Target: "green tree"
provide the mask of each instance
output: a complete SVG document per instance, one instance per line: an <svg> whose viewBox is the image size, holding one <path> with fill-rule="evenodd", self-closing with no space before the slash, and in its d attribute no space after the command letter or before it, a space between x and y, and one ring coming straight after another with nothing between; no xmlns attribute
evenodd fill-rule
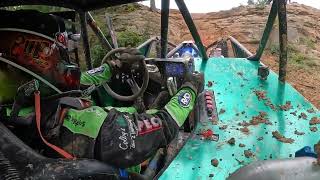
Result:
<svg viewBox="0 0 320 180"><path fill-rule="evenodd" d="M143 35L140 35L134 31L126 30L118 33L117 34L117 35L119 47L136 47L148 39L149 38Z"/></svg>
<svg viewBox="0 0 320 180"><path fill-rule="evenodd" d="M127 30L125 31L124 31L116 33L117 35L117 36L119 47L136 47L138 46L147 40L149 38L145 35L140 35L134 31ZM106 49L105 49L100 45L102 44L96 44L91 46L91 54L93 62L93 66L96 67L100 66L101 61L103 58L107 53ZM108 38L109 42L111 42L111 38L109 36Z"/></svg>

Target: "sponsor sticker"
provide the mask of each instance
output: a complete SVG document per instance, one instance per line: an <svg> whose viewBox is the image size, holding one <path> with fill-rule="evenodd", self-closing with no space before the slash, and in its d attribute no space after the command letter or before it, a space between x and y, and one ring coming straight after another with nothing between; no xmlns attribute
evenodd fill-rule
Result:
<svg viewBox="0 0 320 180"><path fill-rule="evenodd" d="M100 67L95 68L88 71L86 72L90 75L99 74L103 72L105 68L104 66L100 66Z"/></svg>
<svg viewBox="0 0 320 180"><path fill-rule="evenodd" d="M180 105L181 106L187 108L185 107L189 107L192 97L190 93L188 92L183 92L185 93L181 93L178 97L178 101Z"/></svg>

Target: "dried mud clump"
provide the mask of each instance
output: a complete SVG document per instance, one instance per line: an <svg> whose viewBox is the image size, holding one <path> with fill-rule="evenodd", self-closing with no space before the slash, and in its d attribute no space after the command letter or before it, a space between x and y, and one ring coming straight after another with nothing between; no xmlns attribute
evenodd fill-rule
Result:
<svg viewBox="0 0 320 180"><path fill-rule="evenodd" d="M297 116L296 112L297 114L297 111L293 111L295 112L291 112L289 113L295 116Z"/></svg>
<svg viewBox="0 0 320 180"><path fill-rule="evenodd" d="M239 122L238 125L240 126L244 126L244 127L248 126L252 125L251 124L245 121L241 122Z"/></svg>
<svg viewBox="0 0 320 180"><path fill-rule="evenodd" d="M275 105L271 103L271 100L269 99L268 98L264 104L269 107L273 110L276 111L277 109Z"/></svg>
<svg viewBox="0 0 320 180"><path fill-rule="evenodd" d="M239 147L245 147L246 145L241 143L240 142Z"/></svg>
<svg viewBox="0 0 320 180"><path fill-rule="evenodd" d="M294 141L295 140L291 138L287 138L282 135L277 131L273 131L272 133L273 137L277 139L279 141L284 143L288 143L292 144Z"/></svg>
<svg viewBox="0 0 320 180"><path fill-rule="evenodd" d="M286 101L286 104L284 105L279 105L280 110L287 111L291 109L292 109L291 101Z"/></svg>
<svg viewBox="0 0 320 180"><path fill-rule="evenodd" d="M259 101L264 100L265 102L264 104L269 107L273 110L275 110L276 112L277 109L275 105L271 102L270 98L268 98L265 91L257 90L252 91L254 92L257 97Z"/></svg>
<svg viewBox="0 0 320 180"><path fill-rule="evenodd" d="M240 131L243 133L248 135L250 133L250 129L249 131L248 127L242 127L244 128L240 128Z"/></svg>
<svg viewBox="0 0 320 180"><path fill-rule="evenodd" d="M257 116L253 116L251 120L250 119L250 124L252 125L265 124L272 125L272 123L268 120L267 115L267 113L265 112L259 112L259 115Z"/></svg>
<svg viewBox="0 0 320 180"><path fill-rule="evenodd" d="M265 91L256 90L252 91L255 93L259 101L262 100L267 100L266 93Z"/></svg>
<svg viewBox="0 0 320 180"><path fill-rule="evenodd" d="M235 138L232 137L232 138L227 141L228 143L229 144L233 146L234 144L235 146Z"/></svg>
<svg viewBox="0 0 320 180"><path fill-rule="evenodd" d="M249 158L253 156L253 153L249 150L244 150L244 154L246 158Z"/></svg>
<svg viewBox="0 0 320 180"><path fill-rule="evenodd" d="M315 132L319 131L318 130L318 128L316 127L310 127L310 131Z"/></svg>
<svg viewBox="0 0 320 180"><path fill-rule="evenodd" d="M302 112L298 117L300 119L302 119L306 120L307 119L307 115L306 114Z"/></svg>
<svg viewBox="0 0 320 180"><path fill-rule="evenodd" d="M315 113L315 111L312 107L311 109L308 109L307 112L310 113Z"/></svg>
<svg viewBox="0 0 320 180"><path fill-rule="evenodd" d="M314 117L310 119L312 120L309 121L309 125L315 125L320 124L320 118Z"/></svg>
<svg viewBox="0 0 320 180"><path fill-rule="evenodd" d="M305 133L304 132L300 132L296 130L295 130L294 134L299 135L304 135Z"/></svg>
<svg viewBox="0 0 320 180"><path fill-rule="evenodd" d="M218 159L212 159L211 161L211 165L215 167L217 167L219 163Z"/></svg>

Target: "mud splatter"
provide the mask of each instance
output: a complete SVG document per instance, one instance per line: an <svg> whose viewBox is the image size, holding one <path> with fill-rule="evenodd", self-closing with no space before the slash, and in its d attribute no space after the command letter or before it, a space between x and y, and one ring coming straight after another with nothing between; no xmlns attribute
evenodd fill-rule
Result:
<svg viewBox="0 0 320 180"><path fill-rule="evenodd" d="M286 101L286 104L284 105L279 105L280 110L287 111L291 109L292 109L291 101Z"/></svg>
<svg viewBox="0 0 320 180"><path fill-rule="evenodd" d="M267 117L267 113L262 111L261 113L260 111L258 116L253 116L251 120L250 121L250 125L257 125L263 123L268 125L272 125L273 124L269 121Z"/></svg>
<svg viewBox="0 0 320 180"><path fill-rule="evenodd" d="M296 130L295 130L294 134L299 135L304 135L305 133L304 132L300 132Z"/></svg>
<svg viewBox="0 0 320 180"><path fill-rule="evenodd" d="M232 138L227 141L228 143L229 144L233 146L235 145L235 138L232 137Z"/></svg>
<svg viewBox="0 0 320 180"><path fill-rule="evenodd" d="M311 109L308 109L307 112L310 113L315 113L315 111L312 107Z"/></svg>
<svg viewBox="0 0 320 180"><path fill-rule="evenodd" d="M246 145L241 143L240 142L239 147L245 147Z"/></svg>
<svg viewBox="0 0 320 180"><path fill-rule="evenodd" d="M240 128L240 131L245 134L247 135L251 132L250 131L247 127L242 127L244 128Z"/></svg>
<svg viewBox="0 0 320 180"><path fill-rule="evenodd" d="M259 101L263 100L265 105L271 108L271 109L276 111L277 109L275 105L271 102L270 98L268 98L266 92L261 90L255 90L253 91L257 97Z"/></svg>
<svg viewBox="0 0 320 180"><path fill-rule="evenodd" d="M211 161L211 165L215 167L217 167L219 163L218 159L212 159Z"/></svg>
<svg viewBox="0 0 320 180"><path fill-rule="evenodd" d="M265 91L256 90L252 91L255 93L259 101L262 100L267 100L266 93Z"/></svg>
<svg viewBox="0 0 320 180"><path fill-rule="evenodd" d="M247 149L249 150L244 150L244 154L246 158L249 158L253 156L254 154L250 151L252 150Z"/></svg>
<svg viewBox="0 0 320 180"><path fill-rule="evenodd" d="M302 119L306 120L307 119L307 115L306 114L302 112L298 117L300 119Z"/></svg>
<svg viewBox="0 0 320 180"><path fill-rule="evenodd" d="M291 138L287 138L279 133L278 131L273 131L272 133L273 137L277 139L279 141L284 143L288 143L292 144L294 141L295 140Z"/></svg>
<svg viewBox="0 0 320 180"><path fill-rule="evenodd" d="M319 131L318 130L318 128L316 127L310 127L310 131L315 132Z"/></svg>
<svg viewBox="0 0 320 180"><path fill-rule="evenodd" d="M309 122L309 125L315 125L320 124L320 118L314 117L313 116Z"/></svg>
<svg viewBox="0 0 320 180"><path fill-rule="evenodd" d="M289 113L295 116L297 116L297 111L293 111L295 112L291 112Z"/></svg>
<svg viewBox="0 0 320 180"><path fill-rule="evenodd" d="M277 110L276 106L272 103L270 99L267 99L265 103L264 104L272 109L272 110L277 111Z"/></svg>

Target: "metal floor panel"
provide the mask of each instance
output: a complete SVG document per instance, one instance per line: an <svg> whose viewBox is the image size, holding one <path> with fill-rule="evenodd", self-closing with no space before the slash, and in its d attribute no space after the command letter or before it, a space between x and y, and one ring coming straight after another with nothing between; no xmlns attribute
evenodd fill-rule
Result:
<svg viewBox="0 0 320 180"><path fill-rule="evenodd" d="M215 58L202 63L202 60L196 60L196 69L205 73L205 77L206 81L213 81L213 87L206 87L206 89L214 90L218 111L224 108L225 112L219 115L219 122L217 126L209 122L205 124L198 124L197 129L198 133L202 129L212 129L214 133L219 134L220 138L218 142L206 140L201 140L199 135L195 135L189 140L168 168L159 179L182 179L186 180L203 179L214 179L221 180L226 179L229 175L242 166L254 161L268 159L275 159L294 158L294 153L305 146L312 146L320 140L320 125L315 125L319 130L316 132L310 132L309 120L313 117L320 117L319 111L290 85L279 83L277 75L271 71L267 81L262 81L257 76L257 72L258 62L254 62L243 59L219 59ZM267 113L267 117L273 125L262 124L253 126L249 126L250 133L247 135L238 130L242 127L237 124L243 121L249 122L253 116L257 116L262 111ZM279 110L273 110L268 106L265 105L265 100L259 100L253 90L258 90L265 91L272 104L277 105L285 105L286 101L290 101L293 108L287 111ZM279 131L284 137L295 139L292 144L280 142L271 136L273 131ZM254 156L250 158L244 157L244 150L252 150ZM215 158L219 160L219 166L215 167L211 165L211 160ZM235 146L230 145L226 142L232 137L235 138ZM299 118L300 113L304 113L308 116L306 120ZM306 133L303 135L295 135L295 130ZM224 131L218 128L223 125L229 126ZM315 109L315 113L310 113L306 111L311 108ZM245 144L245 147L239 147L239 143Z"/></svg>

